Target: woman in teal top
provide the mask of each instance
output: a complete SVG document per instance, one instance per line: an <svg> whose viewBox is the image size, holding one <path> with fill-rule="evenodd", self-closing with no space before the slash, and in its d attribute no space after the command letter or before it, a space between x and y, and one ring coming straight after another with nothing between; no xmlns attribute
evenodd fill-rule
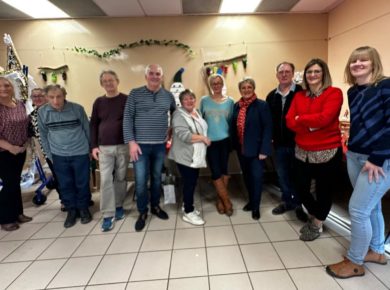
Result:
<svg viewBox="0 0 390 290"><path fill-rule="evenodd" d="M216 207L219 213L231 216L233 212L232 204L229 198L227 189L229 177L228 174L228 162L230 149L229 126L232 115L234 104L233 99L223 94L223 90L225 86L225 82L223 76L216 74L214 74L209 77L209 84L213 95L201 97L200 106L200 110L203 117L206 121L208 125L208 130L207 135L211 141L211 145L207 149L207 159L212 175L212 179L218 195Z"/></svg>

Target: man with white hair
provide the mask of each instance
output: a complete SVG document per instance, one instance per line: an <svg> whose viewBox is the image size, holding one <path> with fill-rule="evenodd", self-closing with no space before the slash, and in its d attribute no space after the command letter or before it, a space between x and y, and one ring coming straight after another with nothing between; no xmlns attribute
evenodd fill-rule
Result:
<svg viewBox="0 0 390 290"><path fill-rule="evenodd" d="M166 142L169 136L168 117L168 112L173 112L176 107L175 100L172 94L162 87L163 71L160 65L156 64L151 64L146 67L145 73L146 85L132 90L129 95L125 106L123 126L124 138L125 143L129 144L130 158L134 165L135 179L135 189L137 200L137 206L139 213L135 226L136 231L141 231L145 226L147 218L148 208L148 191L147 184L150 174L150 194L151 213L162 219L168 219L168 214L159 207L161 188L161 175L165 157L165 148Z"/></svg>

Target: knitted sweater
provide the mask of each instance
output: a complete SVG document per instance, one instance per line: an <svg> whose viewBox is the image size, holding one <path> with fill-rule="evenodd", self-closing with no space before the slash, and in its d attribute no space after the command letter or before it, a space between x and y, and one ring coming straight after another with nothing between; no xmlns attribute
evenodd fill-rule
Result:
<svg viewBox="0 0 390 290"><path fill-rule="evenodd" d="M168 126L168 112L173 113L176 107L175 99L171 93L163 88L161 88L156 92L152 92L145 86L133 89L127 99L124 112L123 125L124 142L127 144L131 141L135 141L141 144L155 144L164 143L167 136Z"/></svg>
<svg viewBox="0 0 390 290"><path fill-rule="evenodd" d="M384 161L390 158L390 79L384 79L375 85L359 86L355 85L348 90L348 96L351 118L350 136L348 142L348 149L354 152L369 155L368 161L378 166L383 166Z"/></svg>
<svg viewBox="0 0 390 290"><path fill-rule="evenodd" d="M339 125L339 116L343 100L342 91L338 88L332 87L328 87L319 96L313 97L307 95L307 91L301 91L296 93L286 117L287 127L296 132L295 140L297 145L301 148L307 151L318 151L337 148L341 146L341 135Z"/></svg>
<svg viewBox="0 0 390 290"><path fill-rule="evenodd" d="M66 100L61 112L53 108L50 104L46 104L39 108L38 113L38 123L42 146L49 159L52 160L52 154L60 156L75 156L89 154L89 134L90 132L88 119L83 107L80 105Z"/></svg>
<svg viewBox="0 0 390 290"><path fill-rule="evenodd" d="M124 144L123 135L123 116L125 104L128 96L120 92L116 97L110 97L102 96L97 98L94 102L90 124L91 132L91 147L95 148L101 145L113 145Z"/></svg>

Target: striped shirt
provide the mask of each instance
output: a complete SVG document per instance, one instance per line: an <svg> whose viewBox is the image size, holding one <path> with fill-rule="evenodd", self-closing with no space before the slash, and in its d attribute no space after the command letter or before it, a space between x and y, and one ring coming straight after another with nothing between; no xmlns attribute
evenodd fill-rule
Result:
<svg viewBox="0 0 390 290"><path fill-rule="evenodd" d="M348 91L348 96L351 115L351 119L350 136L348 142L348 149L354 152L369 155L368 161L378 166L383 166L384 161L390 158L390 79L384 79L375 85L353 86Z"/></svg>
<svg viewBox="0 0 390 290"><path fill-rule="evenodd" d="M173 112L176 107L175 100L172 94L163 88L161 88L156 92L152 92L145 86L132 89L127 99L124 112L123 127L124 141L127 143L134 141L141 144L155 144L164 143L167 136L168 124L168 112Z"/></svg>

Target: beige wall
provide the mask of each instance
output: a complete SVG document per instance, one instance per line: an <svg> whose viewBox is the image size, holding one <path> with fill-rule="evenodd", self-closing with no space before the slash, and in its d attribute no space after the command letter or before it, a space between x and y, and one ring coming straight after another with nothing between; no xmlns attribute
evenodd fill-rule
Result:
<svg viewBox="0 0 390 290"><path fill-rule="evenodd" d="M221 17L210 16L138 18L95 19L39 21L0 21L0 34L7 33L11 34L22 62L29 66L30 72L40 85L44 85L38 73L37 66L57 67L65 64L69 65L68 80L66 86L70 100L76 101L85 106L87 112L90 113L93 100L103 92L98 83L98 76L101 70L109 68L116 70L121 80L120 89L126 93L132 88L144 84L143 67L149 63L160 63L165 70L165 86L169 88L175 73L180 67L184 67L183 82L185 86L193 89L198 96L208 93L201 73L204 60L224 59L244 52L248 52L248 67L245 73L240 62L236 76L230 66L227 76L228 93L238 100L237 82L245 75L254 77L257 83L257 94L262 98L276 86L274 68L282 59L295 62L298 69L302 69L310 57L327 58L328 15L324 14L318 15L296 15L273 15L251 16ZM194 58L188 58L180 49L161 47L143 47L124 50L128 58L119 60L101 60L94 57L79 55L67 49L76 45L103 51L113 48L120 43L130 43L142 39L176 39L191 46L197 54ZM0 65L5 65L5 46L0 44ZM58 83L63 83L60 77Z"/></svg>
<svg viewBox="0 0 390 290"><path fill-rule="evenodd" d="M390 39L389 35L390 11L390 1L386 0L347 0L329 14L329 34L328 61L329 65L335 85L341 87L346 92L348 86L344 81L343 76L345 65L350 54L357 47L366 45L374 47L378 50L381 56L385 74L390 75ZM347 102L344 102L344 110L347 106Z"/></svg>

